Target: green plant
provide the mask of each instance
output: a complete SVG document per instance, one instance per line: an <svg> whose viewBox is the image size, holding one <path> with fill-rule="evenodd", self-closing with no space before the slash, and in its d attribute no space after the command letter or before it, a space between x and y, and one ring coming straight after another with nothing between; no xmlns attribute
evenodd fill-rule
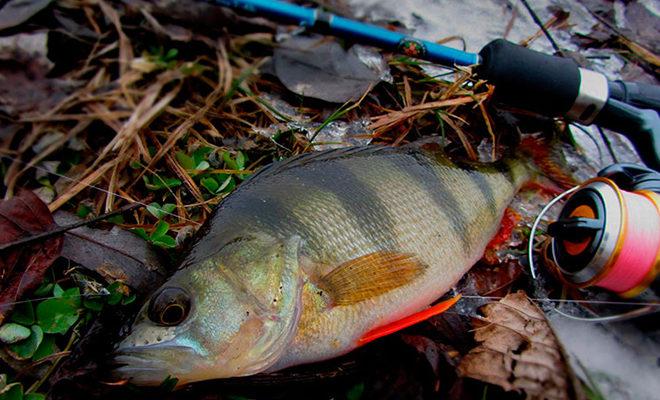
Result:
<svg viewBox="0 0 660 400"><path fill-rule="evenodd" d="M200 184L209 191L212 195L227 194L234 190L237 183L236 178L243 180L250 174L246 173L241 173L238 171L244 171L246 167L247 157L243 152L239 151L232 157L231 153L224 151L221 157L226 168L232 172L228 173L224 173L206 174L200 178Z"/></svg>
<svg viewBox="0 0 660 400"><path fill-rule="evenodd" d="M60 351L57 342L66 343L63 350L68 350L78 338L78 334L70 332L76 331L106 305L130 304L135 298L126 285L118 281L111 284L102 291L103 295L82 295L78 287L63 288L59 283L51 282L50 278L46 278L33 294L35 298L18 303L6 323L0 326L0 339L4 344L4 350L8 356L20 361L41 362L50 357L54 357L51 367L48 371L52 372L52 366L56 365L60 356L55 355ZM40 400L46 397L36 392L45 379L41 378L25 391L22 382L10 382L8 375L4 374L0 376L0 400Z"/></svg>
<svg viewBox="0 0 660 400"><path fill-rule="evenodd" d="M202 147L192 152L194 153L190 156L181 151L176 152L176 156L177 160L181 165L184 168L193 176L211 167L206 158L212 149L208 147Z"/></svg>
<svg viewBox="0 0 660 400"><path fill-rule="evenodd" d="M151 202L147 207L147 211L151 214L158 219L162 219L168 215L172 215L176 208L176 205L171 203L166 203L161 206L158 202Z"/></svg>
<svg viewBox="0 0 660 400"><path fill-rule="evenodd" d="M154 174L150 179L146 174L143 178L145 185L148 190L154 191L176 187L181 185L183 183L179 179L173 178L163 178Z"/></svg>
<svg viewBox="0 0 660 400"><path fill-rule="evenodd" d="M152 62L160 69L174 69L177 64L178 49L172 48L167 51L164 50L164 47L160 46L158 47L152 47L146 55L147 59Z"/></svg>
<svg viewBox="0 0 660 400"><path fill-rule="evenodd" d="M157 246L165 248L172 248L176 247L176 242L174 238L167 234L169 230L169 224L163 220L159 220L151 234L147 234L147 232L142 228L138 228L132 229L132 232L136 234L144 239L149 242Z"/></svg>

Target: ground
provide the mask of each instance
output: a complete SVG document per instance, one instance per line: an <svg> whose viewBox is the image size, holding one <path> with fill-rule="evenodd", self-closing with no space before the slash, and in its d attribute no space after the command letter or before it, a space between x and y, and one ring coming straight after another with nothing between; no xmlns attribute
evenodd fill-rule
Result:
<svg viewBox="0 0 660 400"><path fill-rule="evenodd" d="M0 209L1 243L98 216L104 219L33 244L3 249L0 279L4 327L11 323L18 341L2 346L0 368L0 398L20 399L23 391L61 398L87 397L87 393L107 397L145 395L104 376L103 365L125 322L151 289L170 272L214 207L261 166L305 152L356 144L402 145L420 140L457 158L487 162L499 159L525 139L544 140L553 151L537 155L545 160L550 179L522 192L513 203L497 241L458 286L466 300L453 311L338 360L266 376L197 385L168 395L177 398L287 398L308 396L311 390L317 398L517 398L525 395L488 377L477 381L461 362L482 341L470 331L486 318L476 310L485 303L522 288L533 298L561 295L562 288L550 275L533 282L521 263L531 222L551 193L590 176L613 161L639 161L628 142L616 134L512 112L494 104L492 86L475 78L469 69L448 70L417 60L329 37L308 35L299 29L195 1L26 1L21 9L11 0L0 2L0 192L6 200ZM645 1L613 2L538 1L531 5L565 54L611 77L657 84L659 60L657 4ZM477 52L489 40L503 36L550 54L555 51L520 1L337 1L317 2L332 11ZM658 365L623 350L620 359L638 360L646 372L612 383L612 375L622 371L599 366L584 358L583 324L553 323L558 336L565 396L597 398L599 392L643 399L654 387L641 388ZM657 336L645 320L625 325L626 341L657 347ZM563 346L586 366L583 370L566 362ZM618 340L616 329L593 334ZM588 299L605 293L568 293ZM39 196L21 198L21 188ZM469 300L468 295L496 297ZM552 308L542 307L555 322ZM617 364L607 358L593 362Z"/></svg>

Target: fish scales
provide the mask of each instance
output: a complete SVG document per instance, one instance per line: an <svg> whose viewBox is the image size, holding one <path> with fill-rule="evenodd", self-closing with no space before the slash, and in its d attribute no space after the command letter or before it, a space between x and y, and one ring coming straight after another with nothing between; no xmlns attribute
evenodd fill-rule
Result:
<svg viewBox="0 0 660 400"><path fill-rule="evenodd" d="M423 152L413 148L396 148L371 146L316 153L270 166L244 183L219 205L178 274L214 258L226 248L242 238L263 235L285 241L295 238L299 241L298 258L301 281L299 314L287 344L266 369L272 371L290 366L334 357L354 349L359 338L372 328L395 321L420 310L448 291L481 256L487 244L498 228L502 213L527 175L520 163L512 162L497 168L480 165L457 165L442 156ZM337 306L319 281L339 266L373 254L412 254L426 267L411 281L396 288L351 304ZM267 272L268 263L259 263L249 272L240 272L230 280L242 279L251 282L228 285L241 286L238 297L273 297L273 290L261 291L265 281L278 279ZM198 276L197 280L214 279L212 273ZM222 268L249 268L241 260L242 265ZM266 301L257 308L268 307Z"/></svg>

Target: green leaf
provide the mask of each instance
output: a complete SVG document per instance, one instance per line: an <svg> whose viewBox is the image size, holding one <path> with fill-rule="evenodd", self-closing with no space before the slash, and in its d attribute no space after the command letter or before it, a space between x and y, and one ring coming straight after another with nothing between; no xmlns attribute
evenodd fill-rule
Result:
<svg viewBox="0 0 660 400"><path fill-rule="evenodd" d="M173 391L176 386L178 382L178 378L171 376L168 375L159 386L159 388L163 391L169 392Z"/></svg>
<svg viewBox="0 0 660 400"><path fill-rule="evenodd" d="M224 192L228 193L232 191L233 191L236 186L235 179L231 176L229 176L220 186L218 190L220 192Z"/></svg>
<svg viewBox="0 0 660 400"><path fill-rule="evenodd" d="M119 303L125 296L129 295L130 291L127 285L120 281L116 281L109 285L107 289L110 294L106 299L107 304L111 305L115 305Z"/></svg>
<svg viewBox="0 0 660 400"><path fill-rule="evenodd" d="M78 287L75 287L65 290L62 297L65 298L69 299L74 306L78 308L82 307L81 306L81 297L80 290Z"/></svg>
<svg viewBox="0 0 660 400"><path fill-rule="evenodd" d="M40 297L49 296L52 292L54 285L53 283L44 281L34 292L34 296Z"/></svg>
<svg viewBox="0 0 660 400"><path fill-rule="evenodd" d="M124 298L121 303L123 304L121 305L128 305L132 303L136 300L137 296L134 294L130 294L130 295Z"/></svg>
<svg viewBox="0 0 660 400"><path fill-rule="evenodd" d="M160 237L152 239L152 243L155 245L165 248L175 248L176 246L176 240L172 237L168 235L165 235Z"/></svg>
<svg viewBox="0 0 660 400"><path fill-rule="evenodd" d="M147 207L147 211L153 215L155 217L159 219L161 218L161 208L160 204L156 202L151 202Z"/></svg>
<svg viewBox="0 0 660 400"><path fill-rule="evenodd" d="M143 228L135 228L131 229L132 234L133 233L147 241L149 240L149 236Z"/></svg>
<svg viewBox="0 0 660 400"><path fill-rule="evenodd" d="M155 226L155 228L150 237L151 240L156 240L166 235L169 229L169 225L167 222L160 220Z"/></svg>
<svg viewBox="0 0 660 400"><path fill-rule="evenodd" d="M46 395L39 393L28 393L23 396L23 400L44 400L46 399Z"/></svg>
<svg viewBox="0 0 660 400"><path fill-rule="evenodd" d="M363 395L365 387L364 383L359 383L354 386L350 389L348 391L346 394L346 399L349 400L359 400Z"/></svg>
<svg viewBox="0 0 660 400"><path fill-rule="evenodd" d="M76 215L81 218L85 218L92 212L92 208L84 204L79 204L76 211Z"/></svg>
<svg viewBox="0 0 660 400"><path fill-rule="evenodd" d="M0 400L22 400L23 396L23 388L21 383L16 382L6 386L0 390Z"/></svg>
<svg viewBox="0 0 660 400"><path fill-rule="evenodd" d="M210 165L207 161L201 161L200 163L195 166L195 170L198 171L202 171L207 169L211 166Z"/></svg>
<svg viewBox="0 0 660 400"><path fill-rule="evenodd" d="M176 209L176 205L171 203L167 203L162 206L158 202L153 202L147 206L147 210L156 218L161 219L170 214Z"/></svg>
<svg viewBox="0 0 660 400"><path fill-rule="evenodd" d="M201 179L201 185L205 188L212 194L216 194L219 187L219 185L217 181L212 177L205 177Z"/></svg>
<svg viewBox="0 0 660 400"><path fill-rule="evenodd" d="M62 297L64 290L59 284L55 283L53 289L53 296L58 297Z"/></svg>
<svg viewBox="0 0 660 400"><path fill-rule="evenodd" d="M106 219L107 222L118 225L120 224L124 224L125 221L123 215L118 214L110 217Z"/></svg>
<svg viewBox="0 0 660 400"><path fill-rule="evenodd" d="M10 322L0 326L0 341L5 343L10 344L16 343L26 339L30 336L30 329L22 325L15 323Z"/></svg>
<svg viewBox="0 0 660 400"><path fill-rule="evenodd" d="M243 152L239 151L237 154L236 159L236 164L238 168L236 169L243 170L245 167L245 162L247 161L247 157L245 156Z"/></svg>
<svg viewBox="0 0 660 400"><path fill-rule="evenodd" d="M79 317L78 309L80 302L80 298L63 297L45 300L37 305L37 320L39 325L45 333L65 333L75 324Z"/></svg>
<svg viewBox="0 0 660 400"><path fill-rule="evenodd" d="M193 152L192 157L194 161L195 165L199 166L202 162L206 160L208 156L212 151L212 148L204 146L199 148Z"/></svg>
<svg viewBox="0 0 660 400"><path fill-rule="evenodd" d="M15 358L21 360L25 360L29 359L33 356L35 352L42 342L43 338L43 332L41 328L37 325L33 325L31 328L31 333L29 337L25 340L21 342L14 344L10 346L9 350Z"/></svg>
<svg viewBox="0 0 660 400"><path fill-rule="evenodd" d="M167 213L171 214L172 213L176 210L176 204L168 203L167 203L163 205L162 210Z"/></svg>
<svg viewBox="0 0 660 400"><path fill-rule="evenodd" d="M165 60L170 61L168 60L172 60L176 58L178 54L178 49L174 48L172 48L165 54L164 59Z"/></svg>
<svg viewBox="0 0 660 400"><path fill-rule="evenodd" d="M55 353L56 348L55 345L55 336L53 335L45 334L41 343L34 353L32 357L35 362L41 359L49 356Z"/></svg>
<svg viewBox="0 0 660 400"><path fill-rule="evenodd" d="M187 170L194 170L196 165L193 159L194 158L192 158L181 151L176 152L176 157L177 161L181 164L181 166Z"/></svg>
<svg viewBox="0 0 660 400"><path fill-rule="evenodd" d="M147 189L154 191L162 189L170 188L179 186L183 183L178 179L174 178L163 178L154 175L151 181L147 176L143 176L143 180Z"/></svg>
<svg viewBox="0 0 660 400"><path fill-rule="evenodd" d="M99 299L83 299L83 306L88 309L92 311L99 312L102 310L104 303Z"/></svg>
<svg viewBox="0 0 660 400"><path fill-rule="evenodd" d="M35 317L34 308L32 302L28 302L22 303L17 304L11 315L10 321L17 323L28 326L32 325L35 321Z"/></svg>
<svg viewBox="0 0 660 400"><path fill-rule="evenodd" d="M237 170L239 169L237 165L236 161L233 160L229 152L225 151L222 156L223 160L224 161L226 166L230 169Z"/></svg>

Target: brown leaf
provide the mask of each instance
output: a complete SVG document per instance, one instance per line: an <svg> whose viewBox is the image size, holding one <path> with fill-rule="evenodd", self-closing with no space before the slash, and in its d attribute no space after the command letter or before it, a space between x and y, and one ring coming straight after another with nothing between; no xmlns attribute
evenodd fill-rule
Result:
<svg viewBox="0 0 660 400"><path fill-rule="evenodd" d="M7 312L13 308L13 302L17 301L23 294L35 288L41 281L47 269L59 255L62 247L63 238L59 236L44 240L43 242L24 246L0 252L0 324L2 323ZM22 190L18 195L9 200L0 201L0 244L8 243L23 237L43 232L56 227L56 225L48 208L32 191Z"/></svg>
<svg viewBox="0 0 660 400"><path fill-rule="evenodd" d="M566 399L575 398L574 391L578 390L572 383L573 376L558 342L542 311L531 302L523 291L508 295L498 302L485 305L482 309L484 317L479 319L475 332L475 339L479 344L462 359L458 369L460 375L497 385L508 391L524 391L528 399Z"/></svg>
<svg viewBox="0 0 660 400"><path fill-rule="evenodd" d="M510 287L523 273L523 268L520 264L517 259L510 259L494 266L479 264L470 270L462 282L464 287L472 289L477 294L484 296L499 296L504 295L508 292Z"/></svg>

